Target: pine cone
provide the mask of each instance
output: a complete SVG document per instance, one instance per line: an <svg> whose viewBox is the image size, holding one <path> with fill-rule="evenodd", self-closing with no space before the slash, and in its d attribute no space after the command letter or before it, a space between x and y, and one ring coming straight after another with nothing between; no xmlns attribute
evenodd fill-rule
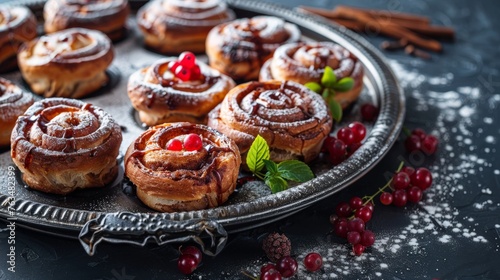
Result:
<svg viewBox="0 0 500 280"><path fill-rule="evenodd" d="M281 258L285 256L290 256L291 252L291 243L289 239L283 234L275 233L271 233L264 239L262 247L267 256L272 262L276 262Z"/></svg>

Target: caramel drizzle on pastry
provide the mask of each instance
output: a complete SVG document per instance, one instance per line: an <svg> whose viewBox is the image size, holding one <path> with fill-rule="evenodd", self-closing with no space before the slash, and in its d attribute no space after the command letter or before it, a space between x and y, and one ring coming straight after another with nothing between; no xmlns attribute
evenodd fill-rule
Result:
<svg viewBox="0 0 500 280"><path fill-rule="evenodd" d="M28 64L35 65L40 65L48 63L68 64L77 63L94 60L107 55L110 51L111 47L111 43L107 37L101 32L79 28L74 28L40 37L38 40L32 41L30 45L25 48L27 50Z"/></svg>
<svg viewBox="0 0 500 280"><path fill-rule="evenodd" d="M121 143L121 133L119 127L110 116L102 110L92 105L78 100L58 98L50 98L36 103L28 109L24 115L19 117L13 134L11 154L13 158L18 157L17 153L22 153L21 157L25 157L24 168L29 168L34 156L41 162L47 161L46 157L54 159L61 157L76 155L88 155L92 157L101 152L102 146L115 143L118 138Z"/></svg>
<svg viewBox="0 0 500 280"><path fill-rule="evenodd" d="M0 122L5 123L11 122L16 120L18 116L23 114L34 101L33 97L28 93L23 91L16 85L5 79L0 78Z"/></svg>
<svg viewBox="0 0 500 280"><path fill-rule="evenodd" d="M36 20L34 16L27 7L16 7L8 8L0 7L0 48L5 44L11 44L15 49L22 42L31 40L37 36L36 27Z"/></svg>

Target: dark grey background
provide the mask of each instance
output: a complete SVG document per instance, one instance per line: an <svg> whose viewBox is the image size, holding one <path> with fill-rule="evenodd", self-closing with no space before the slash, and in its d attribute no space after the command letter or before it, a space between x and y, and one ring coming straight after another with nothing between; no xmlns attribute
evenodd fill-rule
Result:
<svg viewBox="0 0 500 280"><path fill-rule="evenodd" d="M293 8L302 4L320 7L332 7L337 4L342 4L416 13L429 16L435 24L443 24L455 27L458 39L452 43L445 43L443 54L433 54L431 60L427 61L405 55L402 51L384 53L398 76L407 96L407 113L405 126L411 129L420 127L439 136L441 141L438 154L434 157L423 160L415 155L407 155L400 140L379 164L363 178L343 191L294 215L264 227L230 236L230 240L223 252L216 257L205 257L203 263L189 279L248 279L240 272L244 270L256 271L265 260L259 241L266 233L277 230L285 233L292 241L294 254L300 261L307 252L316 251L326 257L323 272L311 274L301 270L296 279L500 279L500 168L498 159L500 87L500 21L499 17L500 5L495 1L401 1L397 0L377 1L279 0L274 2ZM16 273L9 272L6 262L8 230L0 232L0 279L185 279L176 269L176 248L151 246L146 248L123 245L101 244L95 256L87 256L78 241L48 235L28 230L16 228ZM367 225L377 236L376 245L359 258L352 255L348 246L341 240L328 234L331 228L328 218L336 204L351 197L372 194L385 183L388 173L396 169L401 159L414 166L426 166L434 173L434 184L419 205L399 208L377 205L372 219ZM366 39L376 45L387 38L365 35Z"/></svg>

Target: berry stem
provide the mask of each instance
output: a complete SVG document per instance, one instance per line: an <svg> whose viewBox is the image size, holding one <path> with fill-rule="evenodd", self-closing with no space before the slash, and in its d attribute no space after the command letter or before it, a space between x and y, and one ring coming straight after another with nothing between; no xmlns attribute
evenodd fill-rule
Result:
<svg viewBox="0 0 500 280"><path fill-rule="evenodd" d="M405 136L407 136L407 137L411 135L411 130L404 126L403 125L402 131Z"/></svg>
<svg viewBox="0 0 500 280"><path fill-rule="evenodd" d="M379 188L379 190L374 194L373 195L364 197L363 200L367 199L366 200L363 204L363 206L365 206L372 201L378 195L385 191L386 188L389 187L393 179L391 178L383 187ZM404 161L401 161L401 162L397 170L396 169L396 173L402 170L402 169L404 165Z"/></svg>
<svg viewBox="0 0 500 280"><path fill-rule="evenodd" d="M240 272L242 273L242 274L253 280L258 280L257 276L256 278L255 275L249 273L251 272L249 272L244 270Z"/></svg>

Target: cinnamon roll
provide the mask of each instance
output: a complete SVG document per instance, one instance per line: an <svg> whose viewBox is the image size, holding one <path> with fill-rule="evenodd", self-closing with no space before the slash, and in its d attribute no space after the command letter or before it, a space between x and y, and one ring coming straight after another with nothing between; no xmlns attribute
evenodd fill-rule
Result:
<svg viewBox="0 0 500 280"><path fill-rule="evenodd" d="M10 142L11 132L16 122L17 118L25 112L34 102L32 95L24 91L10 81L2 78L0 78L0 146L7 146Z"/></svg>
<svg viewBox="0 0 500 280"><path fill-rule="evenodd" d="M268 16L255 16L257 17L240 19L227 23L221 24L211 30L207 38L206 45L206 52L209 58L210 66L228 75L236 80L249 80L258 79L259 71L263 63L272 56L274 52L280 45L292 42L297 42L300 38L301 33L297 26L286 22L279 18Z"/></svg>
<svg viewBox="0 0 500 280"><path fill-rule="evenodd" d="M127 0L49 0L45 3L43 14L45 22L44 27L46 33L52 33L66 29L78 27L96 30L103 32L113 41L121 39L125 34L126 29L125 24L130 12L129 4Z"/></svg>
<svg viewBox="0 0 500 280"><path fill-rule="evenodd" d="M11 155L14 162L23 174L23 180L31 188L48 193L61 194L66 194L78 189L97 187L102 187L114 180L117 175L117 157L122 139L121 131L119 126L108 113L93 105L77 100L61 98L51 98L36 102L18 119L12 132L11 141Z"/></svg>
<svg viewBox="0 0 500 280"><path fill-rule="evenodd" d="M167 122L186 121L196 123L206 123L207 114L217 105L221 102L228 91L235 86L234 81L230 78L211 68L201 62L197 62L199 75L183 82L168 65L176 62L176 58L173 57L160 60L148 67L142 69L132 74L129 79L128 88L128 94L133 106L139 113L140 120L147 125L150 126Z"/></svg>
<svg viewBox="0 0 500 280"><path fill-rule="evenodd" d="M156 126L149 129L130 145L125 156L125 174L137 187L137 196L148 206L156 210L164 212L187 211L215 207L224 203L235 188L241 162L241 158L236 143L219 132L204 125L185 123L169 123Z"/></svg>
<svg viewBox="0 0 500 280"><path fill-rule="evenodd" d="M352 103L357 100L363 86L363 78L364 72L362 63L353 54L343 47L332 42L313 42L309 43L293 43L284 45L278 48L271 59L265 62L260 72L259 81L277 80L284 81L294 81L303 84L310 82L320 82L325 66L329 66L333 69L338 81L339 80L346 77L351 77L354 81L354 85L352 89L346 92L337 92L335 99L345 108Z"/></svg>
<svg viewBox="0 0 500 280"><path fill-rule="evenodd" d="M37 35L36 27L37 23L36 19L32 12L27 8L23 6L15 7L4 7L0 6L0 72L6 72L12 70L17 67L17 60L16 58L19 46L24 42L34 39Z"/></svg>
<svg viewBox="0 0 500 280"><path fill-rule="evenodd" d="M304 86L294 82L267 81L269 82L251 82L237 86L228 93L222 103L209 113L208 126L220 131L236 142L244 158L256 136L260 135L269 143L272 161L282 161L292 159L299 159L310 163L319 153L323 142L331 130L332 120L329 109L322 97Z"/></svg>
<svg viewBox="0 0 500 280"><path fill-rule="evenodd" d="M21 47L18 56L19 67L24 78L34 92L45 97L63 97L80 98L100 88L108 82L108 77L105 72L112 61L114 56L112 45L108 37L101 32L80 28L73 28L46 35L25 44Z"/></svg>
<svg viewBox="0 0 500 280"><path fill-rule="evenodd" d="M205 42L208 32L215 26L221 23L235 19L235 13L227 7L226 3L220 0L199 0L195 1L183 0L154 0L140 9L137 14L137 19L140 29L144 35L145 44L152 49L159 52L177 54L185 50L200 53L205 51Z"/></svg>

